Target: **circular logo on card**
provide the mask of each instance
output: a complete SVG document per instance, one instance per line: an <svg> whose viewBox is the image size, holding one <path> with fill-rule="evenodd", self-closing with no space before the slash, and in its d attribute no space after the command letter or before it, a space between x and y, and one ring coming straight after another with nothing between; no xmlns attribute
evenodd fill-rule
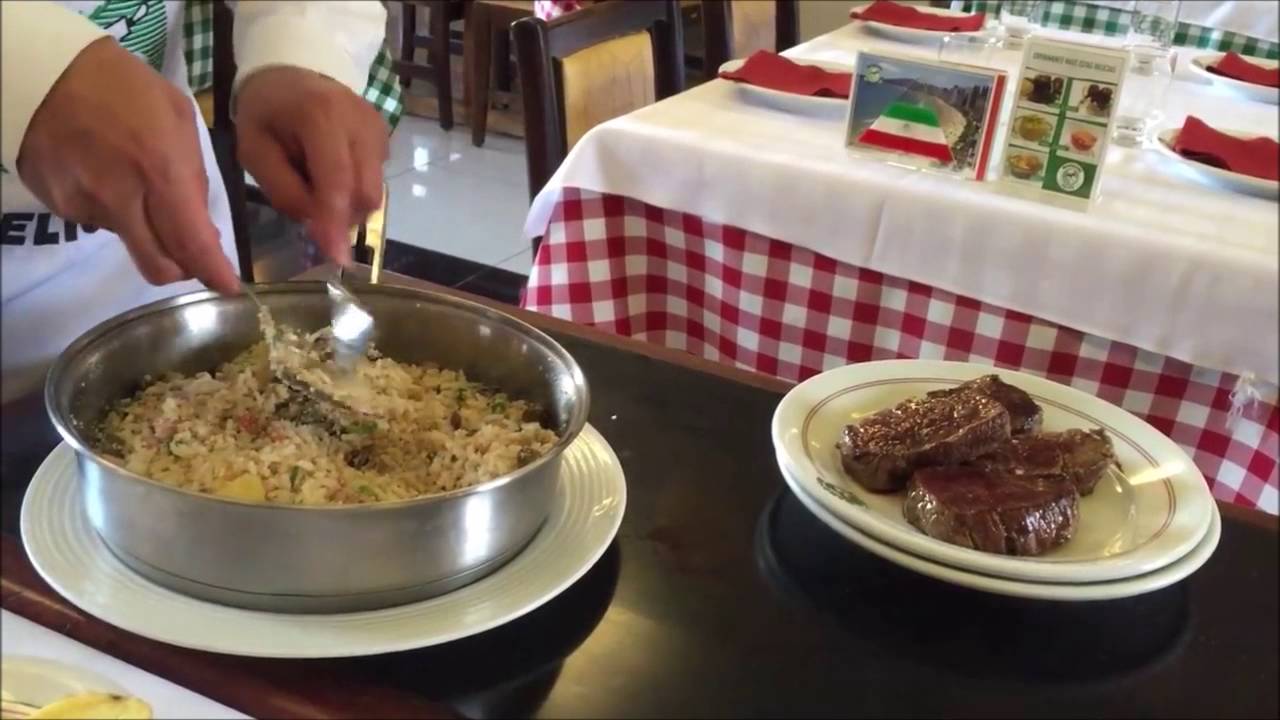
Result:
<svg viewBox="0 0 1280 720"><path fill-rule="evenodd" d="M879 83L882 78L882 68L877 64L872 64L865 70L865 80L870 83Z"/></svg>
<svg viewBox="0 0 1280 720"><path fill-rule="evenodd" d="M1079 189L1085 181L1086 174L1083 167L1073 162L1069 162L1062 165L1057 171L1056 178L1059 187L1068 192L1072 192Z"/></svg>

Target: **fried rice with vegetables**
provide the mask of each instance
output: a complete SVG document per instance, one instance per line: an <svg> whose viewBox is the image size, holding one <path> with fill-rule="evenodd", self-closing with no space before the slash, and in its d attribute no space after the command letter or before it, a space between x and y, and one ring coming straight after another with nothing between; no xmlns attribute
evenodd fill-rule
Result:
<svg viewBox="0 0 1280 720"><path fill-rule="evenodd" d="M324 402L281 381L269 369L267 343L259 343L211 373L190 376L170 375L151 383L109 411L99 432L98 449L138 475L185 489L242 500L297 505L355 504L414 498L472 486L514 471L547 453L559 438L537 421L540 408L470 381L459 371L399 362L372 353L356 367L354 379L364 389L359 411ZM324 336L319 332L310 337L322 349Z"/></svg>

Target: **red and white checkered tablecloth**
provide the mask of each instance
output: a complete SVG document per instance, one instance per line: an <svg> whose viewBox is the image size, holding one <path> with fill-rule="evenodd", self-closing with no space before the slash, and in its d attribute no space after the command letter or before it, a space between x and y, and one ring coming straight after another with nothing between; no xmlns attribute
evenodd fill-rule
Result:
<svg viewBox="0 0 1280 720"><path fill-rule="evenodd" d="M794 381L853 362L895 358L920 358L971 361L1025 371L1067 384L1125 408L1168 435L1193 456L1218 498L1277 514L1280 417L1276 385L1240 382L1236 376L1200 367L910 281L847 265L784 242L623 197L565 188L561 193L522 299L525 308Z"/></svg>

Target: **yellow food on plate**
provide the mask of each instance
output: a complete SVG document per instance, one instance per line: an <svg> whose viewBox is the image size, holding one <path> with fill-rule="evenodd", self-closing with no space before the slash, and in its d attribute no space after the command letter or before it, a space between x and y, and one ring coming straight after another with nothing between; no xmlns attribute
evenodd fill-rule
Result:
<svg viewBox="0 0 1280 720"><path fill-rule="evenodd" d="M51 719L74 720L100 719L119 720L148 720L153 717L150 706L139 698L97 692L78 694L56 701L37 710L28 716L29 720Z"/></svg>

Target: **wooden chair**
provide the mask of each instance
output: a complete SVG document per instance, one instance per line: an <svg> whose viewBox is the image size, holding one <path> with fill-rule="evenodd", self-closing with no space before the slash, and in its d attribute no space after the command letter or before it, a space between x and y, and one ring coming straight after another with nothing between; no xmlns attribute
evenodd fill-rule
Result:
<svg viewBox="0 0 1280 720"><path fill-rule="evenodd" d="M529 17L516 22L512 29L523 98L530 197L537 195L578 139L593 126L679 92L684 85L682 28L678 5L674 0L629 0L625 2L605 2L547 21Z"/></svg>
<svg viewBox="0 0 1280 720"><path fill-rule="evenodd" d="M241 277L247 282L252 282L254 277L251 239L247 229L247 185L244 171L238 159L235 129L231 117L232 90L236 71L232 36L234 15L224 0L216 0L213 6L213 122L210 128L211 144L227 193ZM262 194L254 188L257 196ZM265 197L255 198L265 201Z"/></svg>
<svg viewBox="0 0 1280 720"><path fill-rule="evenodd" d="M703 37L705 50L703 71L708 79L715 77L721 65L731 59L746 57L759 50L782 51L798 44L798 0L702 0Z"/></svg>
<svg viewBox="0 0 1280 720"><path fill-rule="evenodd" d="M402 87L407 88L414 77L432 82L435 86L439 107L439 121L442 128L448 130L454 126L451 63L450 22L463 18L468 4L458 0L401 0L401 35L400 58L394 64L394 69L400 77ZM420 6L428 10L428 35L418 34L417 11ZM419 48L425 48L428 53L428 64L424 65L415 62L415 51Z"/></svg>
<svg viewBox="0 0 1280 720"><path fill-rule="evenodd" d="M488 115L490 107L490 81L496 70L497 82L500 90L508 90L510 85L509 61L510 55L509 30L515 21L534 16L533 0L473 0L467 3L464 38L465 97L467 102L473 146L482 147L486 136ZM494 66L494 58L498 58L498 65Z"/></svg>

